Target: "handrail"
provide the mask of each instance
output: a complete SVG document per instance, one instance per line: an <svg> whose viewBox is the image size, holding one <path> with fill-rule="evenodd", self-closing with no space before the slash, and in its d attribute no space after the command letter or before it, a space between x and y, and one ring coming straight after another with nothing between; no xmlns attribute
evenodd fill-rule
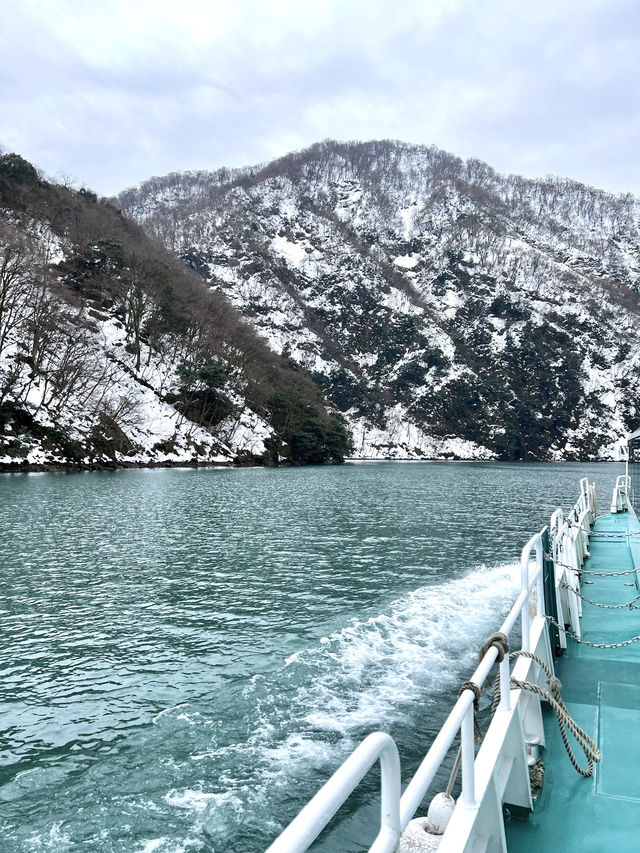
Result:
<svg viewBox="0 0 640 853"><path fill-rule="evenodd" d="M388 734L376 731L364 740L268 849L265 853L303 853L359 784L379 756L382 764L382 798L380 830L369 853L393 853L398 843L400 833L404 830L422 801L454 740L461 732L462 770L462 803L470 809L477 808L475 789L474 705L475 693L470 688L462 692L400 799L400 766L398 757L396 786L394 769L386 769L382 757L386 749L398 756L396 744ZM522 550L520 564L521 573L520 593L500 629L507 637L521 619L522 650L530 651L531 593L535 586L537 591L536 616L544 618L543 548L542 539L544 530L532 537ZM483 687L498 656L498 649L492 645L486 652L470 679L479 688ZM500 707L510 710L510 668L508 655L500 663L501 685ZM530 557L533 550L536 556L535 570L531 574Z"/></svg>
<svg viewBox="0 0 640 853"><path fill-rule="evenodd" d="M374 732L364 740L268 849L267 853L303 853L324 828L379 758L381 765L381 806L380 829L369 853L394 853L401 835L427 793L443 761L460 731L462 780L460 803L471 815L481 807L477 799L474 736L474 690L468 688L463 690L403 794L400 797L400 762L396 745L389 734ZM565 520L560 507L552 514L549 527L552 556L555 566L555 589L559 625L569 621L576 636L580 637L579 571L588 554L589 531L597 516L597 500L594 486L585 478L580 481L580 496ZM499 631L509 637L519 619L521 623L521 650L532 652L531 628L534 623L546 630L544 579L544 529L529 540L522 550L520 562L520 592ZM499 654L496 645L490 645L469 680L481 690ZM509 655L505 655L500 664L500 709L511 712L510 673ZM629 477L618 477L613 496L629 494ZM533 588L537 589L535 615L531 613ZM566 648L566 636L563 631L559 636L560 645ZM531 553L535 553L535 569L531 571Z"/></svg>
<svg viewBox="0 0 640 853"><path fill-rule="evenodd" d="M399 809L400 795L400 761L396 744L391 736L382 732L375 732L366 737L268 849L267 853L303 853L320 833L379 758L381 769L381 823L378 835L370 851L377 853L390 853L396 848L401 834Z"/></svg>
<svg viewBox="0 0 640 853"><path fill-rule="evenodd" d="M580 482L580 495L565 519L562 511L559 507L551 517L550 527L552 556L556 567L555 574L556 600L559 624L568 623L576 637L581 638L580 617L582 613L582 600L579 594L579 572L589 552L588 548L589 532L597 516L597 498L594 484L583 478ZM562 631L559 638L560 648L566 648L566 635Z"/></svg>
<svg viewBox="0 0 640 853"><path fill-rule="evenodd" d="M628 511L630 505L629 500L631 489L631 479L629 475L625 474L617 477L615 486L613 492L611 506L611 513L623 512Z"/></svg>
<svg viewBox="0 0 640 853"><path fill-rule="evenodd" d="M469 688L462 693L402 796L400 807L401 824L404 829L420 804L458 732L462 729L462 800L471 807L474 803L472 766L467 765L467 776L465 780L465 756L473 752L473 718L472 713L474 694ZM508 637L520 616L522 616L523 634L531 591L542 578L542 533L532 537L523 550L521 557L521 591L509 614L499 630ZM470 680L482 688L498 656L497 648L492 645L483 657ZM501 707L509 708L509 696L508 687L510 679L508 655L501 663L501 684L505 689L501 693ZM528 563L529 554L534 547L539 561L533 577L529 578ZM522 650L530 651L523 636ZM461 727L467 719L467 730ZM544 600L542 591L542 605Z"/></svg>

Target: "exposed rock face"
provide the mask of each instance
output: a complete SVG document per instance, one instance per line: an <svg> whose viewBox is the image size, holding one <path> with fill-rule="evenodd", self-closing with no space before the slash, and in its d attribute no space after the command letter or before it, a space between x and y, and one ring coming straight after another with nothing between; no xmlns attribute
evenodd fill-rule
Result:
<svg viewBox="0 0 640 853"><path fill-rule="evenodd" d="M570 181L555 178L539 181L500 175L478 160L463 161L440 150L392 142L345 144L325 142L257 169L174 175L152 180L119 196L121 208L190 264L216 292L224 293L278 353L282 353L309 372L351 423L358 455L373 457L439 457L530 459L612 458L616 441L640 422L635 398L640 387L640 203L630 195L616 196Z"/></svg>

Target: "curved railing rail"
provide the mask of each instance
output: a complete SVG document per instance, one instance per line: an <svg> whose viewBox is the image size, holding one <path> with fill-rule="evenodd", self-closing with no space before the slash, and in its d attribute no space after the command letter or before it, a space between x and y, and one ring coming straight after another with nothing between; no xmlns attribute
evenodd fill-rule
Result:
<svg viewBox="0 0 640 853"><path fill-rule="evenodd" d="M400 810L400 761L396 744L391 736L382 732L373 732L361 743L269 848L272 853L303 853L330 821L341 806L379 759L381 767L381 806L380 829L370 851L382 853L396 849L401 833Z"/></svg>
<svg viewBox="0 0 640 853"><path fill-rule="evenodd" d="M611 506L611 513L615 513L628 511L630 506L631 488L631 478L628 474L617 476L613 492Z"/></svg>

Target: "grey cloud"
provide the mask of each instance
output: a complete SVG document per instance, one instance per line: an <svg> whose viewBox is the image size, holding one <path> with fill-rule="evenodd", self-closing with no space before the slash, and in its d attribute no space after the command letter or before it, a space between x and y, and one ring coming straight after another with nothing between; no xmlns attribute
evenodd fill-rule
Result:
<svg viewBox="0 0 640 853"><path fill-rule="evenodd" d="M615 191L640 191L640 167L637 160L640 7L632 0L571 0L567 2L494 0L483 3L410 0L402 4L388 0L318 3L187 0L179 7L168 0L127 4L119 0L94 5L75 0L41 3L36 0L5 0L0 13L0 143L18 150L48 172L69 171L100 192L109 194L152 175L178 169L242 165L266 160L326 137L357 139L389 137L443 147L461 156L479 156L501 171L563 174Z"/></svg>

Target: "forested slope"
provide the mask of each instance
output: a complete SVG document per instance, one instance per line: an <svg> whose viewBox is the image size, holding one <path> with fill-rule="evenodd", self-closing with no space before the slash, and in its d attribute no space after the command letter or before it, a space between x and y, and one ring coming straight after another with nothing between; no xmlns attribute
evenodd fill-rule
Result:
<svg viewBox="0 0 640 853"><path fill-rule="evenodd" d="M342 459L350 444L340 416L327 410L321 391L303 372L270 349L221 293L208 288L199 276L108 203L86 190L77 191L45 181L32 165L13 153L0 158L0 466L49 465L114 466L133 464L290 461L317 462Z"/></svg>

